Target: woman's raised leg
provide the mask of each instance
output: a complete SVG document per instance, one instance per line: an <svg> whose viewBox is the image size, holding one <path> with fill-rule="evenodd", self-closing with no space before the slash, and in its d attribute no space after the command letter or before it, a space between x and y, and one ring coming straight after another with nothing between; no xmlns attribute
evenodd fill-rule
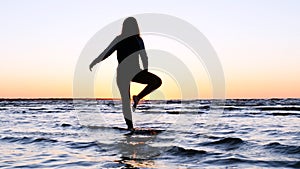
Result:
<svg viewBox="0 0 300 169"><path fill-rule="evenodd" d="M137 95L132 97L134 102L133 106L135 109L137 105L140 99L141 99L153 91L161 86L162 82L160 78L154 74L147 71L148 70L144 70L140 72L131 80L134 82L145 84L147 84L147 86Z"/></svg>

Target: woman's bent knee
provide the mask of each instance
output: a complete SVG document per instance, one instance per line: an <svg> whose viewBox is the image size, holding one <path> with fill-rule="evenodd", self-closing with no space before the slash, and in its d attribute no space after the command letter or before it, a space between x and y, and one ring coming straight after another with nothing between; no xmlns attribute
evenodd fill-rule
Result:
<svg viewBox="0 0 300 169"><path fill-rule="evenodd" d="M155 79L155 84L154 84L156 88L160 87L162 84L162 80L158 77L156 78Z"/></svg>

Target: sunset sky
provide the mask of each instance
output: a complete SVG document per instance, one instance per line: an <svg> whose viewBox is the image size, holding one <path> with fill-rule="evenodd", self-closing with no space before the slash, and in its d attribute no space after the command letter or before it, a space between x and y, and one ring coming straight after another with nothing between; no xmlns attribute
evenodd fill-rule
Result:
<svg viewBox="0 0 300 169"><path fill-rule="evenodd" d="M89 40L103 27L117 20L133 15L143 13L159 13L171 15L182 19L195 26L209 41L217 53L223 68L226 86L226 98L275 98L300 97L300 9L300 0L214 0L198 1L192 0L178 1L170 0L162 1L158 0L144 1L120 1L112 0L108 1L94 0L46 0L42 1L34 0L0 0L0 20L1 24L0 35L0 59L0 98L32 98L73 97L73 81L75 68L81 52ZM95 97L104 98L113 98L113 80L118 62L114 54L102 63L103 68L96 70L95 89ZM182 61L189 58L189 51L176 42L166 38L144 35L144 42L147 49L158 49L177 54ZM163 85L155 94L146 97L152 99L172 99L181 98L180 88L173 77L158 70L152 70L163 79ZM191 63L190 70L197 73L195 79L199 91L198 98L212 98L212 90L209 76L201 64ZM132 92L137 92L144 86L133 84Z"/></svg>

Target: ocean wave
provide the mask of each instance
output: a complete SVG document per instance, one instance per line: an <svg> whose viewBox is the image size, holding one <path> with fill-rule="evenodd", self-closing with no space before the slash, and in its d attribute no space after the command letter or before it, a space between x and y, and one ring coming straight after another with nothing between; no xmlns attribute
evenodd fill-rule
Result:
<svg viewBox="0 0 300 169"><path fill-rule="evenodd" d="M67 123L63 123L59 126L64 127L71 127L72 125Z"/></svg>
<svg viewBox="0 0 300 169"><path fill-rule="evenodd" d="M223 144L230 145L235 145L242 144L245 142L241 139L239 138L235 138L227 137L229 138L224 138L216 141L205 143L205 145L219 145Z"/></svg>
<svg viewBox="0 0 300 169"><path fill-rule="evenodd" d="M28 144L42 142L53 143L58 142L57 140L49 138L45 138L41 137L37 138L29 137L13 137L7 136L9 137L4 137L0 139L2 141L6 141L11 143L13 142L17 142L23 144Z"/></svg>
<svg viewBox="0 0 300 169"><path fill-rule="evenodd" d="M99 145L96 141L92 141L90 142L68 142L68 146L73 149L84 149L92 147L99 147Z"/></svg>
<svg viewBox="0 0 300 169"><path fill-rule="evenodd" d="M174 155L188 155L186 156L194 155L192 156L197 155L206 155L209 153L203 150L189 149L187 149L182 147L176 146L174 146L170 148L167 152L168 152Z"/></svg>
<svg viewBox="0 0 300 169"><path fill-rule="evenodd" d="M42 108L36 107L31 107L33 108L28 108L29 111L40 111L47 110L47 108L41 107Z"/></svg>
<svg viewBox="0 0 300 169"><path fill-rule="evenodd" d="M300 113L295 113L281 112L276 112L272 113L267 113L274 116L300 116Z"/></svg>
<svg viewBox="0 0 300 169"><path fill-rule="evenodd" d="M199 146L212 146L216 148L216 149L220 149L228 151L230 150L234 150L240 148L243 144L247 143L246 142L239 138L235 138L227 137L229 138L224 138L216 141L200 143Z"/></svg>
<svg viewBox="0 0 300 169"><path fill-rule="evenodd" d="M258 109L262 111L300 111L300 107L292 106L263 106L259 107L255 107L255 109Z"/></svg>
<svg viewBox="0 0 300 169"><path fill-rule="evenodd" d="M242 164L250 166L270 167L283 168L291 167L292 168L299 168L300 166L300 162L298 161L279 161L272 160L268 161L260 160L243 159L241 158L232 157L228 158L220 158L213 160L208 160L203 162L206 163L210 165L219 165L230 166L234 166L240 164Z"/></svg>
<svg viewBox="0 0 300 169"><path fill-rule="evenodd" d="M243 107L231 106L223 106L225 107L221 107L226 111L231 111L244 109L247 107Z"/></svg>
<svg viewBox="0 0 300 169"><path fill-rule="evenodd" d="M288 154L295 154L299 156L300 159L300 146L286 145L281 144L277 142L273 142L271 143L270 143L266 145L265 144L265 148L274 152L285 154L287 155Z"/></svg>

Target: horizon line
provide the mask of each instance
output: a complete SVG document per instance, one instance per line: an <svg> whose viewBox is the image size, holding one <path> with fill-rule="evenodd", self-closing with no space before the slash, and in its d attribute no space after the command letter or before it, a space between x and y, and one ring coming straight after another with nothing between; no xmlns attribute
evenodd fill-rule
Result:
<svg viewBox="0 0 300 169"><path fill-rule="evenodd" d="M64 97L6 97L8 98L5 97L1 98L0 99L1 100L121 100L121 98L96 98L84 97L80 98ZM266 100L279 99L300 99L300 97L278 97L262 98L259 97L255 98L203 98L185 99L147 99L142 99L145 100L247 100L262 99Z"/></svg>

